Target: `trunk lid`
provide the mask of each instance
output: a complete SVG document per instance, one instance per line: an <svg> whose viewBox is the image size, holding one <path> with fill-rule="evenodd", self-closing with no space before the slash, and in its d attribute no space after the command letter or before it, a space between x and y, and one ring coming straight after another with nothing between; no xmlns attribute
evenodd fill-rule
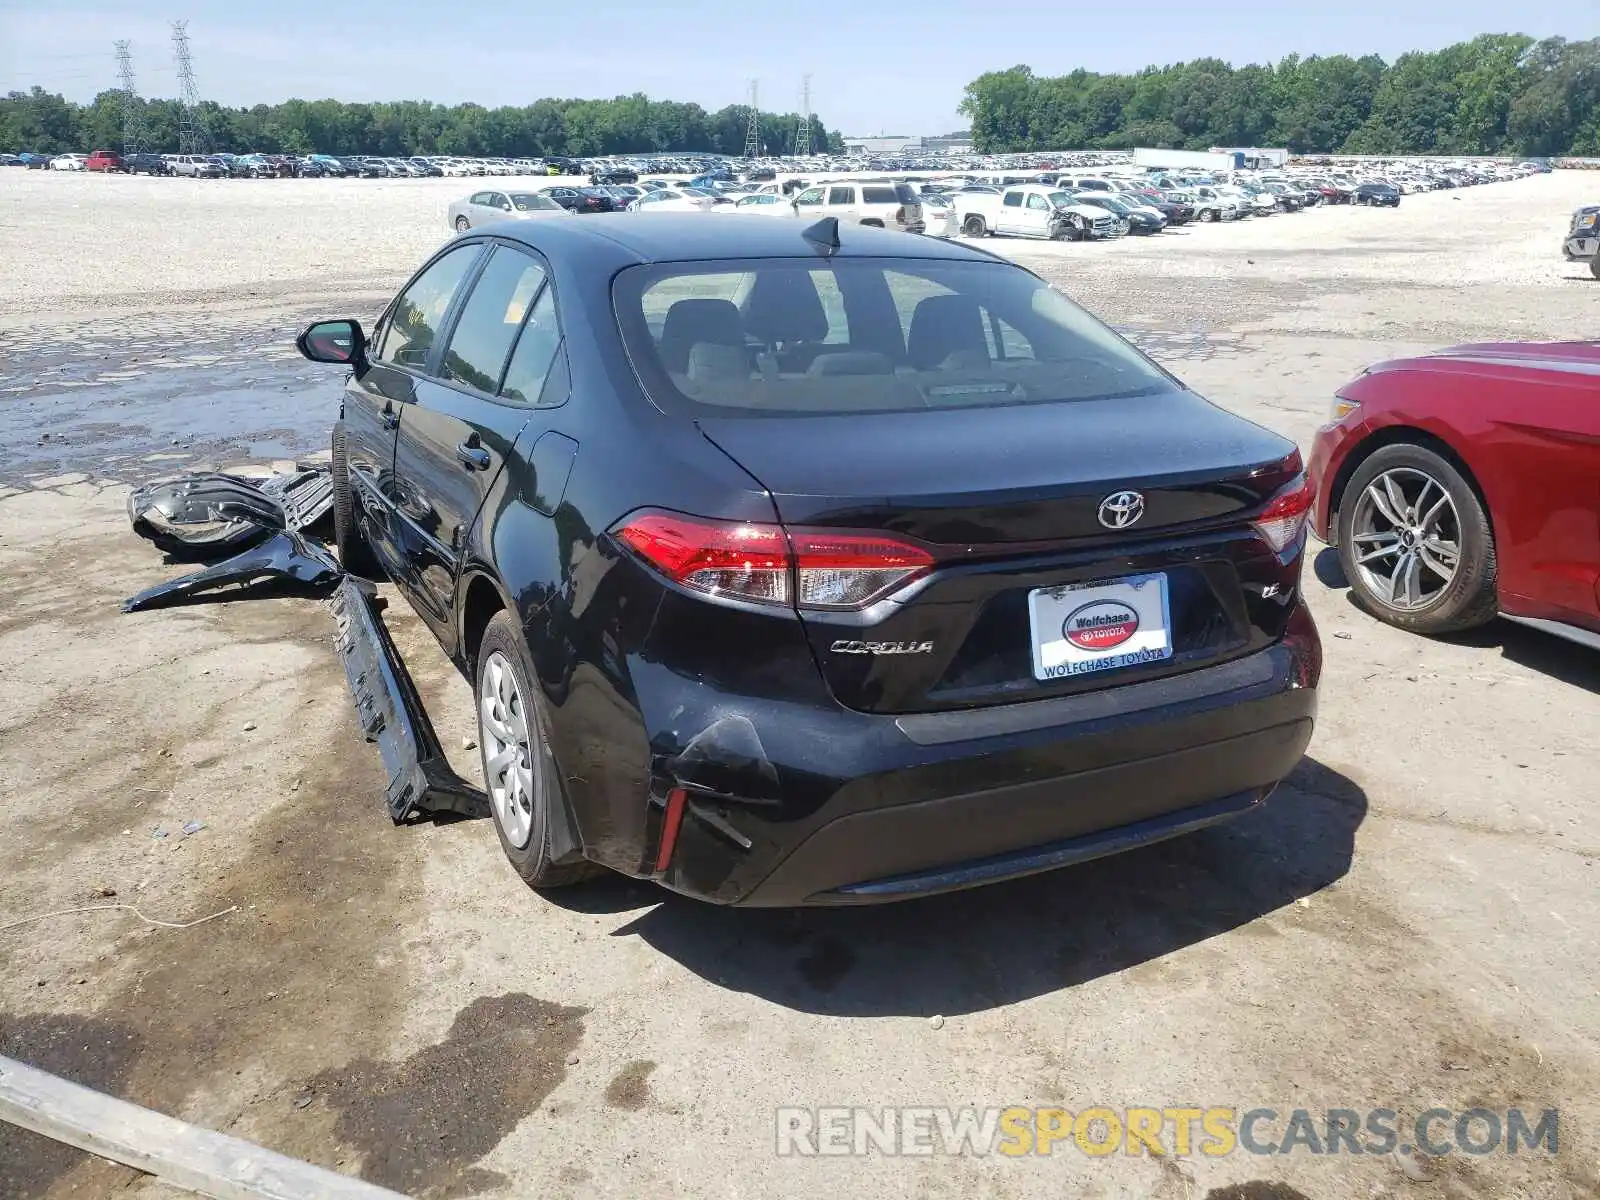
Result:
<svg viewBox="0 0 1600 1200"><path fill-rule="evenodd" d="M882 531L921 543L939 562L932 574L861 613L801 612L820 666L839 702L865 711L904 712L1000 703L1086 690L1179 672L1262 647L1281 635L1285 604L1253 605L1247 593L1292 595L1300 564L1296 553L1286 565L1247 523L1294 476L1293 444L1184 390L1132 399L836 416L701 419L701 432L768 489L785 526ZM1037 678L1032 591L1151 574L1164 575L1171 657L1073 677ZM1113 530L1100 521L1102 501L1125 489L1142 494L1144 513L1126 529Z"/></svg>

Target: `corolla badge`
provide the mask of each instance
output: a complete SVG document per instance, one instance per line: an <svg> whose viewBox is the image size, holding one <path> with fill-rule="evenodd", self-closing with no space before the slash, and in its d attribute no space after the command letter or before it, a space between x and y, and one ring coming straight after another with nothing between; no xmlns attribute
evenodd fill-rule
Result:
<svg viewBox="0 0 1600 1200"><path fill-rule="evenodd" d="M1099 504L1098 517L1101 524L1108 529L1119 530L1128 528L1141 519L1145 511L1145 497L1137 491L1125 490L1107 495Z"/></svg>
<svg viewBox="0 0 1600 1200"><path fill-rule="evenodd" d="M886 655L907 655L932 653L934 646L933 641L903 641L885 642L846 640L834 641L829 649L835 653L881 656Z"/></svg>

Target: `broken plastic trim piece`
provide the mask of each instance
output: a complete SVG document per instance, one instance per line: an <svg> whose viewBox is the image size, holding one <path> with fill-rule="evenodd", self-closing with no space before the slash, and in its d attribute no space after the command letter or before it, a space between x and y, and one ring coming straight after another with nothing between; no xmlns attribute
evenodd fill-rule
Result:
<svg viewBox="0 0 1600 1200"><path fill-rule="evenodd" d="M330 601L336 628L336 642L366 741L377 743L388 775L386 802L392 821L400 825L414 813L450 812L477 818L490 815L486 796L457 775L449 765L412 680L370 598L353 577L346 575Z"/></svg>
<svg viewBox="0 0 1600 1200"><path fill-rule="evenodd" d="M309 541L299 533L283 530L272 534L266 541L213 566L146 589L123 602L121 611L129 613L167 606L228 585L245 585L265 580L286 580L319 591L337 582L343 575L342 570L325 548Z"/></svg>
<svg viewBox="0 0 1600 1200"><path fill-rule="evenodd" d="M127 509L134 531L170 555L182 558L208 558L263 542L274 530L299 530L315 523L332 509L332 477L326 469L303 467L291 474L251 477L219 472L207 472L148 483L130 492Z"/></svg>

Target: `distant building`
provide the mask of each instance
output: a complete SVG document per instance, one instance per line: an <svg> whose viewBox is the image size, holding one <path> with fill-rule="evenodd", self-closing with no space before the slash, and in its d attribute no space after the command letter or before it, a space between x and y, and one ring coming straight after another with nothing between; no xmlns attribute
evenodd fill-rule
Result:
<svg viewBox="0 0 1600 1200"><path fill-rule="evenodd" d="M894 156L913 155L927 153L970 153L973 147L970 131L959 131L941 136L915 136L881 135L869 137L845 137L844 142L847 153Z"/></svg>
<svg viewBox="0 0 1600 1200"><path fill-rule="evenodd" d="M1228 148L1212 147L1212 153L1243 155L1244 166L1254 169L1273 167L1280 167L1286 164L1291 154L1286 148Z"/></svg>
<svg viewBox="0 0 1600 1200"><path fill-rule="evenodd" d="M922 139L918 137L887 135L880 135L871 137L848 137L844 139L846 150L853 153L898 155L922 150Z"/></svg>

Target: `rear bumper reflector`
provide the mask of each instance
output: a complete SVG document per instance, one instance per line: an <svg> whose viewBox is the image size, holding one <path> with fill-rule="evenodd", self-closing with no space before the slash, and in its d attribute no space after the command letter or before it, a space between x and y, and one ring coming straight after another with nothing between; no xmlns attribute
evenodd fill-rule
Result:
<svg viewBox="0 0 1600 1200"><path fill-rule="evenodd" d="M683 788L673 788L668 793L661 837L655 863L655 872L663 872L670 863L683 818L687 799L687 791Z"/></svg>

